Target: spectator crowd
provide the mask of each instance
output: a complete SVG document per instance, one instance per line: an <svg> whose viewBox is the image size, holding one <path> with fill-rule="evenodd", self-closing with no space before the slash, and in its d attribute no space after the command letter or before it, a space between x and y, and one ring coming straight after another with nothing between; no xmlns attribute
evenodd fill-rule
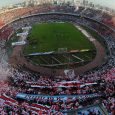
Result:
<svg viewBox="0 0 115 115"><path fill-rule="evenodd" d="M71 80L68 75L62 76L49 76L40 74L27 69L25 66L19 65L15 68L11 68L11 74L8 79L5 83L3 81L3 86L4 88L0 89L1 96L0 99L0 111L2 115L9 114L14 114L16 115L21 113L23 115L35 115L41 112L45 114L52 113L57 115L60 114L64 114L61 112L65 111L83 108L93 104L100 103L105 107L110 115L115 115L115 97L114 99L115 94L114 89L115 91L115 51L114 53L115 47L115 34L114 27L111 22L112 16L109 15L101 11L96 10L88 8L81 7L77 10L74 9L76 7L63 5L64 6L54 6L50 5L46 7L41 6L26 8L17 9L13 10L0 14L0 20L7 24L9 22L23 16L28 16L28 17L15 21L2 28L0 31L0 46L1 50L5 49L5 43L10 37L14 31L16 31L25 26L31 26L36 23L46 22L50 22L54 21L56 22L63 21L67 21L85 26L97 32L103 39L103 43L106 49L106 56L105 61L102 66L94 69L90 71L84 73L80 75L76 75ZM25 100L15 97L20 93L24 94L37 95L54 96L58 96L57 100L50 98L36 98ZM91 115L89 114L101 115L100 109L95 109L87 110L83 112L79 112L79 115ZM86 97L91 94L96 94L96 96ZM34 15L38 13L45 13L47 14ZM62 95L67 98L63 100L61 97ZM81 96L81 98L77 98L77 95ZM62 12L60 13L54 13L56 12ZM75 13L77 15L71 15ZM35 14L32 16L29 15ZM54 12L50 13L47 12Z"/></svg>

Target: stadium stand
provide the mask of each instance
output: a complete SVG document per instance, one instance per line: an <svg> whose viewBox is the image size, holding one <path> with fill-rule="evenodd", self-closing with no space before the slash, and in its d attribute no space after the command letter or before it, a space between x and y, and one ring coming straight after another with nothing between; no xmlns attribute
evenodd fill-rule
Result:
<svg viewBox="0 0 115 115"><path fill-rule="evenodd" d="M0 99L0 114L4 115L5 114L15 114L15 115L19 114L28 115L44 114L48 115L50 113L57 115L66 114L65 110L66 111L83 108L89 105L99 103L101 102L103 107L107 109L108 113L111 115L115 115L115 97L114 99L115 91L114 93L115 87L115 43L114 36L115 38L114 29L115 27L111 21L112 20L112 16L97 10L88 8L81 7L75 12L75 7L63 5L61 6L51 5L46 6L48 7L41 6L25 8L16 9L9 11L0 14L0 20L2 20L0 23L1 27L6 24L9 24L3 27L0 32L0 38L1 42L5 40L5 42L8 40L10 35L15 31L23 27L26 25L30 26L36 22L59 21L70 21L74 23L78 23L96 31L100 35L101 35L104 41L106 42L108 51L107 54L107 61L99 67L95 69L89 71L70 79L69 76L52 76L42 75L39 73L34 72L21 65L17 65L17 68L11 68L11 76L9 76L7 81L1 82L0 93L1 94ZM86 110L85 108L82 112L77 111L79 115L88 115L90 114L101 115L100 109L95 108L91 109ZM18 97L19 94L26 94L27 98ZM52 12L53 10L53 14L49 14L46 12ZM42 15L38 13L46 13L46 14ZM37 14L35 15L29 16L33 14ZM78 15L81 18L77 18ZM21 18L26 16L26 18ZM20 18L17 20L14 19ZM15 20L14 22L11 21Z"/></svg>

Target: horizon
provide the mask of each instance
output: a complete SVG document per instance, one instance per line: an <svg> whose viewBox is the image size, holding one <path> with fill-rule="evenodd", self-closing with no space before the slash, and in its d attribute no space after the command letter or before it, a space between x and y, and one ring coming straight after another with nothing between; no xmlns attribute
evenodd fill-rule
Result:
<svg viewBox="0 0 115 115"><path fill-rule="evenodd" d="M115 4L113 4L115 2L115 0L109 0L109 1L108 0L87 0L94 3L94 4L99 4L99 5L106 6L106 7L112 8L112 9L115 9ZM6 0L4 1L4 0L0 0L0 8L10 5L9 6L13 4L17 4L17 3L20 3L24 1L27 1L27 0ZM78 1L78 0L75 0ZM80 1L80 0L79 0Z"/></svg>

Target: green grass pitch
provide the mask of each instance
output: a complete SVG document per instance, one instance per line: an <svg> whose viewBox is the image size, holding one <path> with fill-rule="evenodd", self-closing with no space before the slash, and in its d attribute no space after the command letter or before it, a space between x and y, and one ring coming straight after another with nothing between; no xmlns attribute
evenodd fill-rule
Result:
<svg viewBox="0 0 115 115"><path fill-rule="evenodd" d="M28 37L28 42L29 44L25 46L24 51L25 54L27 54L39 52L46 52L53 51L57 52L58 50L58 48L67 48L68 51L73 50L92 49L91 50L95 49L94 45L76 28L73 24L69 23L44 23L40 24L37 24L33 26Z"/></svg>

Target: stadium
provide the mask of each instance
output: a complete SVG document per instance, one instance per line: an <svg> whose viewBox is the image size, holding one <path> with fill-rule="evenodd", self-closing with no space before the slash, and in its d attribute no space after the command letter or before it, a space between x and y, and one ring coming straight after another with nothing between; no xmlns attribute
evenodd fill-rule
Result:
<svg viewBox="0 0 115 115"><path fill-rule="evenodd" d="M43 0L27 0L27 1L7 7L2 8L0 11L0 86L0 107L1 109L0 114L3 115L114 115L115 113L115 91L114 93L115 87L115 10L107 7L101 6L96 5L85 0Z"/></svg>

